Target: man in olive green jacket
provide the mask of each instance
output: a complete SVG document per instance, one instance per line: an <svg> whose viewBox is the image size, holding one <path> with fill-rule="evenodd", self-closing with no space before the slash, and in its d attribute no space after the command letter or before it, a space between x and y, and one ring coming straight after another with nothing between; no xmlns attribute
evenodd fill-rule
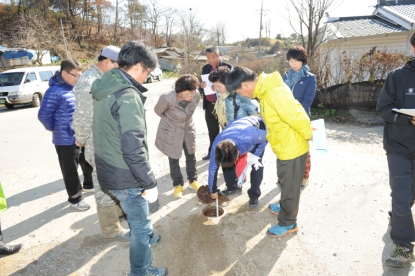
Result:
<svg viewBox="0 0 415 276"><path fill-rule="evenodd" d="M118 60L119 69L115 68L107 72L99 79L94 82L91 90L93 98L93 137L97 174L100 185L105 188L118 199L130 225L130 276L141 275L167 275L167 269L162 267L151 267L152 255L151 244L154 236L152 224L150 219L148 202L155 202L158 196L157 183L149 162L146 121L144 105L145 97L141 94L148 90L140 84L146 80L151 69L157 66L157 58L150 48L142 43L133 41L125 44L121 49Z"/></svg>
<svg viewBox="0 0 415 276"><path fill-rule="evenodd" d="M98 58L98 62L82 74L78 80L75 87L76 108L73 117L72 127L75 132L76 144L82 148L84 152L86 161L92 166L93 170L92 174L93 186L93 190L97 208L97 212L102 232L105 238L121 241L129 241L130 231L123 229L120 223L119 216L124 215L122 209L106 191L99 186L96 170L94 156L94 151L92 135L93 101L91 94L91 88L94 81L101 78L104 73L119 66L117 62L120 48L113 46L107 46L101 52Z"/></svg>

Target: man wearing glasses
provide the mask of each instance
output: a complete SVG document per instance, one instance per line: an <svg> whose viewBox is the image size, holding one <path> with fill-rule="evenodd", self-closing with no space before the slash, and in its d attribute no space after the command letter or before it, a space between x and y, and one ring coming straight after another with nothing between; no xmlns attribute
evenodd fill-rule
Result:
<svg viewBox="0 0 415 276"><path fill-rule="evenodd" d="M70 206L81 211L87 211L91 206L82 199L82 187L77 170L79 161L85 163L80 165L84 173L84 178L91 179L91 175L92 169L84 170L89 166L85 160L79 160L80 149L75 143L74 133L72 126L73 114L75 110L75 103L74 88L81 74L81 63L73 58L68 58L61 61L61 68L49 81L49 87L44 96L38 114L38 118L47 130L54 132L52 141L55 146L57 152L65 186L69 197Z"/></svg>
<svg viewBox="0 0 415 276"><path fill-rule="evenodd" d="M120 49L118 60L119 69L114 68L105 73L102 78L94 81L91 89L93 100L93 125L92 123L95 162L99 184L106 189L119 200L122 208L126 215L130 228L130 276L149 275L168 275L167 268L150 266L153 260L151 245L154 240L153 228L149 213L149 204L158 200L157 182L149 162L147 130L144 104L146 97L142 94L148 90L141 84L146 80L151 69L157 66L157 57L151 48L140 42L132 41L127 43Z"/></svg>
<svg viewBox="0 0 415 276"><path fill-rule="evenodd" d="M108 46L103 49L98 57L98 62L82 74L75 87L76 109L73 118L73 128L75 132L76 144L84 151L86 160L93 168L91 183L94 183L91 190L94 194L97 207L97 212L102 232L105 238L123 241L129 241L129 231L122 228L120 224L119 216L123 216L123 212L111 196L100 187L96 172L92 134L93 102L91 91L92 83L97 79L101 79L103 74L113 68L118 68L118 56L120 48L113 46ZM84 155L81 153L80 158Z"/></svg>

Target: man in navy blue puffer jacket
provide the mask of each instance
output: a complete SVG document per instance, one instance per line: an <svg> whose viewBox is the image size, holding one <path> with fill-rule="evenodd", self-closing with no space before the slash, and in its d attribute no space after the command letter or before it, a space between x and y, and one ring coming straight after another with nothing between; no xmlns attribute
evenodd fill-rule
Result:
<svg viewBox="0 0 415 276"><path fill-rule="evenodd" d="M260 186L263 179L263 167L260 162L263 156L267 142L266 135L267 133L265 124L260 117L252 116L248 116L231 121L227 126L214 140L210 154L210 160L208 172L208 184L212 199L216 199L219 195L219 191L217 188L217 178L220 165L222 168L227 189L222 193L227 196L235 194L241 194L242 188L238 187L238 177L236 173L236 162L238 157L248 153L253 154L248 159L248 165L252 164L251 176L251 186L248 191L250 208L256 208L258 205L258 199L261 194ZM250 163L250 159L255 160L260 164L256 168L256 164Z"/></svg>
<svg viewBox="0 0 415 276"><path fill-rule="evenodd" d="M79 210L84 211L90 208L89 204L82 199L82 189L77 170L80 151L75 142L74 132L72 126L73 114L75 110L75 98L73 89L81 74L81 64L77 61L68 57L61 62L61 70L57 72L49 81L50 88L46 91L38 113L38 119L44 126L48 130L53 132L53 137L52 141L55 146L57 152L65 186L69 197L68 200L71 204L71 206Z"/></svg>

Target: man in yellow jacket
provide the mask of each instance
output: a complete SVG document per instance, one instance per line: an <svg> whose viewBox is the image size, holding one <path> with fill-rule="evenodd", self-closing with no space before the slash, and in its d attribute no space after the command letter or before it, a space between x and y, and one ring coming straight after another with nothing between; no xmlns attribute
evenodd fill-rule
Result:
<svg viewBox="0 0 415 276"><path fill-rule="evenodd" d="M281 188L281 198L279 203L270 204L269 209L272 213L278 215L278 224L272 227L268 231L269 235L273 237L280 237L298 231L296 222L299 206L300 191L308 153L309 149L309 140L312 136L312 130L309 117L300 103L294 97L288 86L284 82L280 74L276 72L269 74L262 73L258 76L250 69L238 66L227 75L226 84L228 91L234 91L245 97L258 99L260 103L260 109L261 115L267 127L267 139L271 146L273 151L277 157L277 174Z"/></svg>

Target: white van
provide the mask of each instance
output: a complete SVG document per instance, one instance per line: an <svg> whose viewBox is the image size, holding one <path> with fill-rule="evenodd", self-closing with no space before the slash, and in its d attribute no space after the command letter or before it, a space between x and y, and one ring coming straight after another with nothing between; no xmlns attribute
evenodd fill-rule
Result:
<svg viewBox="0 0 415 276"><path fill-rule="evenodd" d="M46 66L44 67L34 67L14 69L0 73L0 104L5 104L6 108L11 109L17 104L26 104L31 103L34 107L39 107L45 92L49 87L49 79L54 75L56 71L60 70L60 66Z"/></svg>

